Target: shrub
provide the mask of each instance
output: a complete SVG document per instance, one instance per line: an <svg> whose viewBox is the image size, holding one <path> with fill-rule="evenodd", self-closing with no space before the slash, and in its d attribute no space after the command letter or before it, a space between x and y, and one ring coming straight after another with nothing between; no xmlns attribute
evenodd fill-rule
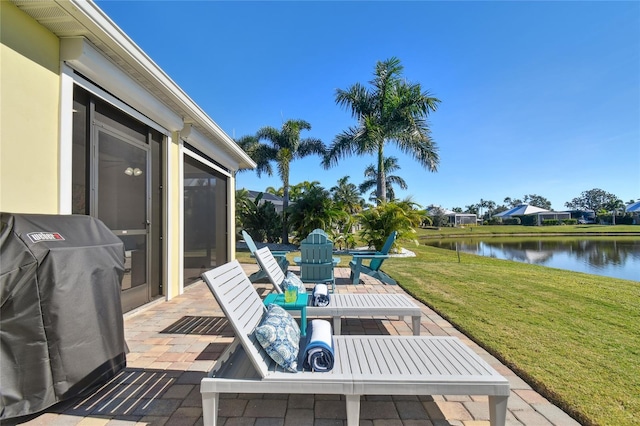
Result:
<svg viewBox="0 0 640 426"><path fill-rule="evenodd" d="M238 237L242 229L246 230L256 241L262 242L266 241L271 243L279 241L280 235L282 228L282 219L271 202L261 202L263 194L261 193L253 200L249 199L247 190L243 189L236 192L236 229Z"/></svg>
<svg viewBox="0 0 640 426"><path fill-rule="evenodd" d="M597 222L603 224L613 224L620 225L625 224L625 225L629 224L633 224L633 218L630 214L620 215L615 215L615 223L612 214L604 213L606 214L597 214Z"/></svg>
<svg viewBox="0 0 640 426"><path fill-rule="evenodd" d="M267 201L259 205L244 218L244 229L255 239L260 242L276 243L280 240L280 236L282 229L282 219L275 209L273 203Z"/></svg>
<svg viewBox="0 0 640 426"><path fill-rule="evenodd" d="M433 221L430 216L425 216L422 218L421 227L431 227L435 225L433 225Z"/></svg>
<svg viewBox="0 0 640 426"><path fill-rule="evenodd" d="M556 219L546 219L542 221L542 226L553 226L558 225L560 224L560 220Z"/></svg>
<svg viewBox="0 0 640 426"><path fill-rule="evenodd" d="M431 222L433 226L440 227L445 226L447 223L448 218L446 216L442 215L433 215L435 216L430 216Z"/></svg>
<svg viewBox="0 0 640 426"><path fill-rule="evenodd" d="M621 217L619 216L616 217L616 224L625 225L632 225L634 224L634 220L632 215L630 214L624 214L626 215Z"/></svg>
<svg viewBox="0 0 640 426"><path fill-rule="evenodd" d="M342 233L333 237L334 244L338 247L339 250L348 249L352 249L356 247L356 243L355 236L351 233Z"/></svg>
<svg viewBox="0 0 640 426"><path fill-rule="evenodd" d="M419 212L411 207L409 203L397 202L387 202L366 211L358 215L362 228L360 236L369 247L375 247L376 250L380 250L388 237L393 231L397 231L398 235L393 248L397 249L399 240L411 241L417 244L415 236L416 232L414 228L419 226L422 222L422 218Z"/></svg>
<svg viewBox="0 0 640 426"><path fill-rule="evenodd" d="M329 193L321 187L314 187L302 194L288 210L288 221L294 235L295 241L300 241L307 237L314 229L321 229L328 233L332 233L339 223L348 214L337 207L330 197Z"/></svg>
<svg viewBox="0 0 640 426"><path fill-rule="evenodd" d="M344 216L340 217L336 223L334 228L328 233L331 237L335 246L337 246L339 250L346 249L352 249L356 247L355 235L353 233L353 229L355 225L355 217L342 208L345 213Z"/></svg>

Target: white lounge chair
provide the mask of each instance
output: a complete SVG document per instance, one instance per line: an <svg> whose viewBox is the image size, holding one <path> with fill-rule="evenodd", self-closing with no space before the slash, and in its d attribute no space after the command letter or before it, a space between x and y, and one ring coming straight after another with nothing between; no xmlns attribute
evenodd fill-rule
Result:
<svg viewBox="0 0 640 426"><path fill-rule="evenodd" d="M289 251L276 251L272 252L278 263L280 267L283 271L287 271L289 265L289 261L287 260L286 255ZM242 230L242 235L245 242L250 252L250 256L253 257L255 256L255 252L257 248L256 244L251 236L244 230ZM262 269L260 269L254 273L249 276L250 282L256 282L266 277L266 275Z"/></svg>
<svg viewBox="0 0 640 426"><path fill-rule="evenodd" d="M360 395L488 395L491 425L501 426L505 425L509 388L509 382L458 339L453 337L409 336L333 336L335 362L332 370L328 372L303 371L300 361L297 373L288 372L274 363L257 341L254 332L266 309L250 281L236 260L202 274L202 276L234 329L235 338L217 361L214 368L201 382L204 426L216 426L220 393L345 394L348 426L359 425Z"/></svg>
<svg viewBox="0 0 640 426"><path fill-rule="evenodd" d="M306 312L307 317L313 317L324 316L333 318L333 330L336 335L341 335L341 318L349 316L354 317L397 316L401 318L405 316L412 316L413 335L420 335L421 309L405 295L389 293L381 294L339 294L333 293L330 297L330 303L327 307L308 306ZM286 277L278 265L277 261L271 253L268 247L264 247L255 251L256 259L277 292L282 293L281 284Z"/></svg>

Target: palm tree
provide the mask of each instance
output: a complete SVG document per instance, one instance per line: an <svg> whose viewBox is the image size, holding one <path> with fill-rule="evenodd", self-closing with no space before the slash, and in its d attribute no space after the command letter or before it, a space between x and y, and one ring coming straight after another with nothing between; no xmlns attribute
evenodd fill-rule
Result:
<svg viewBox="0 0 640 426"><path fill-rule="evenodd" d="M482 209L486 207L486 214L488 215L488 219L490 219L491 213L496 207L496 203L494 201L490 200L485 200L481 198L479 204L478 202L477 207L479 211L479 215L481 219L484 219L484 215L482 213Z"/></svg>
<svg viewBox="0 0 640 426"><path fill-rule="evenodd" d="M270 186L266 188L264 192L267 193L281 197L283 196L283 189L282 187L277 189L271 186Z"/></svg>
<svg viewBox="0 0 640 426"><path fill-rule="evenodd" d="M426 119L430 111L435 111L440 100L423 91L420 85L407 82L402 76L403 68L399 59L394 57L376 64L374 78L370 82L372 89L368 89L357 82L346 90L337 89L336 94L336 103L350 110L353 117L357 119L358 124L336 136L323 162L325 169L335 165L340 158L354 154L358 155L377 154L377 184L376 195L378 204L387 200L384 164L384 147L387 142L394 142L402 152L412 155L420 164L430 171L436 171L439 161L436 144L431 137Z"/></svg>
<svg viewBox="0 0 640 426"><path fill-rule="evenodd" d="M521 204L522 204L522 200L518 199L512 199L511 197L507 197L502 201L510 208L515 207Z"/></svg>
<svg viewBox="0 0 640 426"><path fill-rule="evenodd" d="M607 203L606 205L606 209L611 211L612 215L612 224L615 225L616 223L616 217L617 211L622 210L623 214L626 207L624 203L621 199L616 198Z"/></svg>
<svg viewBox="0 0 640 426"><path fill-rule="evenodd" d="M330 232L334 229L336 224L347 216L346 212L337 207L330 197L328 191L321 187L317 186L302 194L300 198L296 201L295 207L289 208L290 217L290 221L294 237L298 241L302 240L313 230L319 228Z"/></svg>
<svg viewBox="0 0 640 426"><path fill-rule="evenodd" d="M486 200L485 202L485 206L487 209L488 219L491 219L492 213L495 209L496 208L496 204L494 201L490 200Z"/></svg>
<svg viewBox="0 0 640 426"><path fill-rule="evenodd" d="M284 244L288 244L287 210L289 202L289 183L290 163L294 160L313 154L325 155L326 147L319 138L300 138L300 131L305 130L311 130L311 125L305 120L286 120L280 130L270 126L263 127L256 133L254 141L244 142L249 149L245 149L257 165L256 170L258 177L263 173L272 176L271 161L276 162L279 175L283 184L283 221L282 240ZM271 144L259 143L263 140L268 140Z"/></svg>
<svg viewBox="0 0 640 426"><path fill-rule="evenodd" d="M348 182L350 176L344 176L338 180L338 184L330 189L334 202L340 206L346 211L351 214L361 211L363 206L363 201L360 195L361 192L355 184Z"/></svg>
<svg viewBox="0 0 640 426"><path fill-rule="evenodd" d="M466 213L475 214L479 214L478 207L478 205L476 204L473 204L465 206L465 211Z"/></svg>
<svg viewBox="0 0 640 426"><path fill-rule="evenodd" d="M272 171L270 163L270 159L265 156L261 147L261 145L257 137L252 135L247 135L236 140L237 145L244 150L256 163L256 170L258 173L265 172L270 176L272 175ZM246 171L252 169L241 169L238 171Z"/></svg>
<svg viewBox="0 0 640 426"><path fill-rule="evenodd" d="M243 225L243 218L247 216L251 210L253 203L249 197L249 191L243 187L242 189L236 190L235 203L236 215L235 219L236 229L236 235L239 236Z"/></svg>
<svg viewBox="0 0 640 426"><path fill-rule="evenodd" d="M400 176L390 175L389 174L400 169L397 163L397 157L384 157L384 177L386 188L387 197L386 201L391 201L395 199L395 193L393 189L393 184L398 185L401 189L406 190L408 187L405 181ZM377 188L377 180L378 174L375 166L372 164L365 169L364 173L366 180L359 186L360 192L365 193L373 188ZM374 201L377 197L377 193L375 190L369 200Z"/></svg>
<svg viewBox="0 0 640 426"><path fill-rule="evenodd" d="M295 201L303 197L307 193L315 188L322 188L319 181L304 181L294 185L290 185L289 192L289 201Z"/></svg>

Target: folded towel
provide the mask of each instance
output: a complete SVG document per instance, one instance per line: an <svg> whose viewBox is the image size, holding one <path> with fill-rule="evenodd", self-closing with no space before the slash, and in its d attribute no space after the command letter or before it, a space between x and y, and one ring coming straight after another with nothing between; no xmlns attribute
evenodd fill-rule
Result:
<svg viewBox="0 0 640 426"><path fill-rule="evenodd" d="M313 306L318 306L323 307L328 306L330 302L330 298L327 284L315 284L312 294L312 302Z"/></svg>
<svg viewBox="0 0 640 426"><path fill-rule="evenodd" d="M326 320L315 319L309 322L307 333L307 339L304 354L303 368L318 372L326 372L332 370L334 363L334 353L331 324Z"/></svg>

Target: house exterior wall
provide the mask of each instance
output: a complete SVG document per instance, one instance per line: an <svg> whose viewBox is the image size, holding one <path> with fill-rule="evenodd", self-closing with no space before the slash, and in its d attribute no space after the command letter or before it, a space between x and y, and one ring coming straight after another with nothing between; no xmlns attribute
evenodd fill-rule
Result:
<svg viewBox="0 0 640 426"><path fill-rule="evenodd" d="M152 89L143 87L137 80L107 57L113 47L105 43L92 44L84 34L60 37L37 14L33 17L9 1L0 1L0 211L20 213L72 214L72 151L74 86L78 85L124 113L163 134L166 139L162 147L162 272L161 277L162 293L167 300L181 294L184 288L184 227L183 184L184 140L197 147L202 153L220 164L229 176L227 183L227 218L226 241L228 258L235 258L234 216L235 172L240 166L255 165L196 105L180 103L187 97L167 79ZM51 3L52 7L61 5L70 9L57 9L55 13L67 13L77 26L98 22L100 28L91 27L86 33L103 41L116 34L122 47L138 61L144 53L131 46L90 1L71 0ZM207 137L196 130L181 134L186 118L196 122L209 132ZM155 96L156 90L175 102L172 107ZM144 70L157 75L162 72L152 67ZM193 117L185 117L184 108L188 108ZM85 19L84 12L97 20Z"/></svg>
<svg viewBox="0 0 640 426"><path fill-rule="evenodd" d="M0 104L0 211L20 213L37 213L54 214L59 213L59 178L58 168L60 84L59 39L37 22L10 3L3 0L0 4L0 89L2 93Z"/></svg>

